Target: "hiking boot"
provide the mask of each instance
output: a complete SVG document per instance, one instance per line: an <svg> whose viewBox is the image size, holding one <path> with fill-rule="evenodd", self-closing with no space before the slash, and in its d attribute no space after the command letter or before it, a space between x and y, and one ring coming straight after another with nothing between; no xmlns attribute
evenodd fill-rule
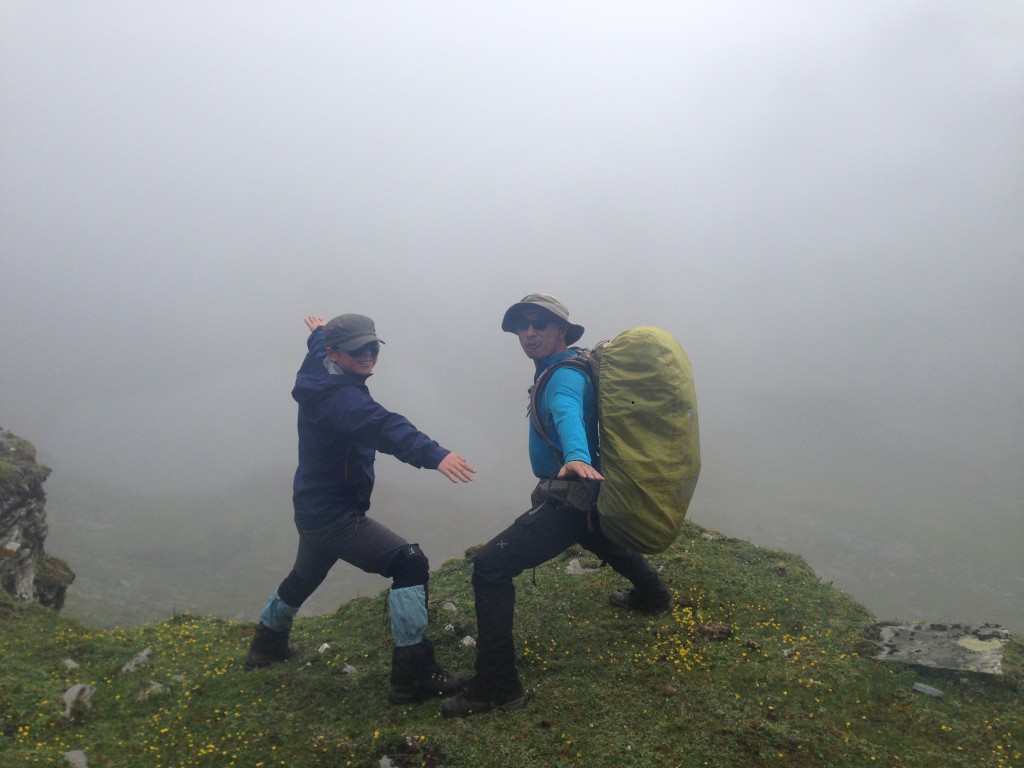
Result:
<svg viewBox="0 0 1024 768"><path fill-rule="evenodd" d="M463 718L492 711L506 711L518 709L525 707L528 701L528 695L520 686L512 691L489 696L483 693L474 683L470 683L465 692L442 702L441 712L444 717L458 717Z"/></svg>
<svg viewBox="0 0 1024 768"><path fill-rule="evenodd" d="M401 704L417 702L435 696L449 696L462 690L466 683L466 676L460 673L449 673L438 664L435 657L433 642L427 638L413 646L393 647L392 666L389 689L387 696L392 703Z"/></svg>
<svg viewBox="0 0 1024 768"><path fill-rule="evenodd" d="M615 591L610 596L610 602L615 606L644 613L656 614L670 610L672 606L672 598L667 590L651 593L642 593L633 588L627 591Z"/></svg>
<svg viewBox="0 0 1024 768"><path fill-rule="evenodd" d="M258 623L249 649L244 662L244 668L249 669L267 667L274 663L287 660L293 656L296 650L296 646L288 642L289 633L275 631L261 623Z"/></svg>
<svg viewBox="0 0 1024 768"><path fill-rule="evenodd" d="M463 689L466 683L466 676L460 673L450 673L440 668L426 677L410 682L389 683L388 700L395 704L415 703L435 696L439 697L450 696L457 693Z"/></svg>

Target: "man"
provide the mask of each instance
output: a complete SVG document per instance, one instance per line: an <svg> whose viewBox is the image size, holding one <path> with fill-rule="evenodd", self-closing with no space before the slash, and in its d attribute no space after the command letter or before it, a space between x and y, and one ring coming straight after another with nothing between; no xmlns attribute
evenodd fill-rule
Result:
<svg viewBox="0 0 1024 768"><path fill-rule="evenodd" d="M249 668L263 667L290 657L289 633L294 616L338 559L393 580L388 599L394 643L388 698L395 704L458 691L464 681L463 675L449 675L436 661L432 642L426 636L429 562L417 544L411 543L366 515L374 482L375 452L383 451L415 467L436 469L453 482L469 482L475 469L456 453L449 451L413 426L405 417L387 410L371 398L366 382L376 365L382 341L376 334L373 320L360 314L343 314L327 322L313 314L304 320L311 333L307 341L308 353L299 369L292 395L298 403L299 462L293 485L294 520L300 537L294 568L271 596L259 619L244 665Z"/></svg>
<svg viewBox="0 0 1024 768"><path fill-rule="evenodd" d="M577 369L563 368L555 369L538 403L540 420L548 427L546 440L530 422L529 453L533 472L540 480L532 496L533 507L482 548L475 556L473 578L478 629L475 675L462 694L442 702L442 715L459 718L495 709L506 710L525 706L527 698L516 671L513 626L515 595L513 578L523 571L546 562L577 542L589 550L634 584L631 591L613 593L611 602L626 608L658 613L671 607L671 597L660 577L640 554L612 542L599 532L593 494L588 503L572 505L567 500L586 486L603 479L594 462L597 434L596 394L588 376ZM501 329L517 335L523 351L535 364L534 382L552 364L575 353L567 347L582 337L584 327L570 323L568 310L557 298L544 294L530 294L506 310Z"/></svg>

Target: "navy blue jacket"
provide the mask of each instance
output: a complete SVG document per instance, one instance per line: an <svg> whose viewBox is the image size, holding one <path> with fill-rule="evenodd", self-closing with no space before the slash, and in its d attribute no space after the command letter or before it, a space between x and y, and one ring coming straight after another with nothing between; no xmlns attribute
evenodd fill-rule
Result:
<svg viewBox="0 0 1024 768"><path fill-rule="evenodd" d="M298 403L299 462L293 485L293 497L296 524L302 529L316 529L347 513L364 513L369 507L374 481L374 459L377 451L385 452L412 466L435 469L449 452L399 414L388 411L372 398L363 377L329 371L325 363L326 351L323 327L314 330L307 341L308 352L297 375L292 395Z"/></svg>

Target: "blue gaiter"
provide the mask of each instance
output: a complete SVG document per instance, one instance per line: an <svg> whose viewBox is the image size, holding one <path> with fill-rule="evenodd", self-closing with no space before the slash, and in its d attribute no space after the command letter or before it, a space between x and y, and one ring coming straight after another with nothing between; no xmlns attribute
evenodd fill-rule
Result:
<svg viewBox="0 0 1024 768"><path fill-rule="evenodd" d="M276 590L275 590L259 617L259 621L272 630L285 633L289 632L298 609L287 604L279 598Z"/></svg>
<svg viewBox="0 0 1024 768"><path fill-rule="evenodd" d="M428 616L426 602L426 593L423 584L415 586L391 589L389 595L389 606L392 632L395 644L400 647L414 645L421 642L428 622Z"/></svg>

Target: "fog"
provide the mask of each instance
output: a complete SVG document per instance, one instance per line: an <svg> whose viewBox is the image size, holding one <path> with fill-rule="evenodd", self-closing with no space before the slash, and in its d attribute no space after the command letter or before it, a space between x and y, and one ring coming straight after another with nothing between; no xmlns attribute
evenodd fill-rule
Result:
<svg viewBox="0 0 1024 768"><path fill-rule="evenodd" d="M504 309L529 291L553 292L566 302L590 345L633 325L659 325L677 336L693 362L700 406L703 469L689 518L733 536L794 552L879 615L907 619L993 621L1024 632L1024 167L1024 23L1018 2L508 3L66 3L5 0L0 10L0 425L32 441L53 471L50 549L80 573L71 601L91 582L59 520L79 519L74 483L87 481L130 492L238 499L255 478L274 478L283 537L277 568L238 599L252 616L292 556L288 478L297 455L291 383L305 349L304 314L368 313L386 343L370 387L376 398L476 465L478 478L465 488L383 457L377 475L405 503L380 512L410 539L429 541L434 564L495 533L526 505L530 486L523 419L531 365L499 323ZM232 530L248 525L228 503L211 503L202 517L220 523L225 551L239 546ZM160 540L176 548L172 525Z"/></svg>

